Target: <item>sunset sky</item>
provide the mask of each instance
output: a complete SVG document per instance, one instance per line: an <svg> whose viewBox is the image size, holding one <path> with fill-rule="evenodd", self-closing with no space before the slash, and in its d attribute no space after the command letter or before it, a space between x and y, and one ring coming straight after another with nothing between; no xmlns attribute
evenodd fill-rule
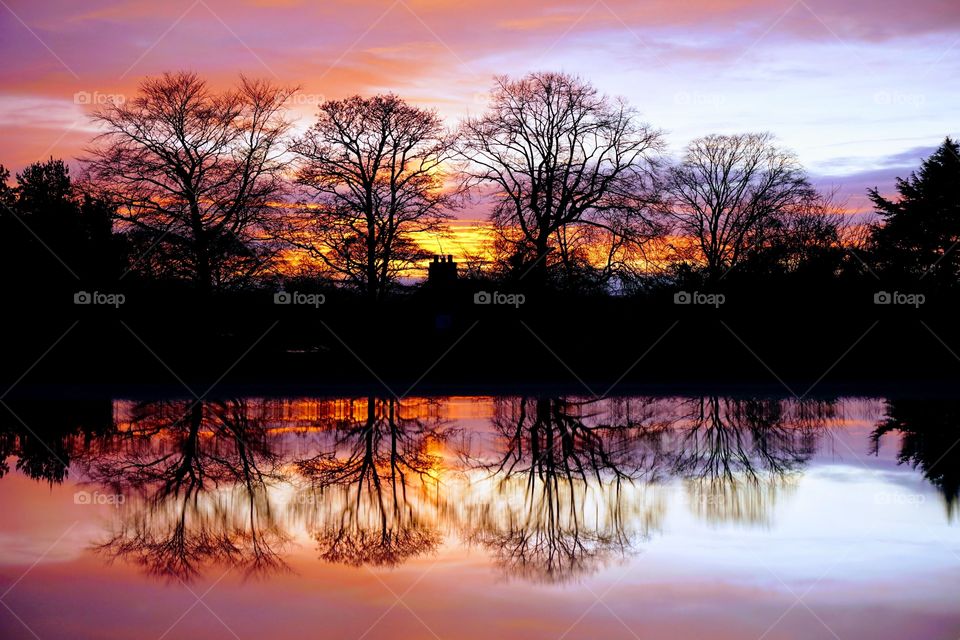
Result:
<svg viewBox="0 0 960 640"><path fill-rule="evenodd" d="M4 62L0 75L0 162L15 170L50 155L74 159L94 132L87 115L94 104L112 94L131 96L143 76L179 69L197 70L220 87L232 82L240 72L302 87L293 107L306 127L316 101L357 93L368 94L391 90L416 103L436 107L452 126L463 115L482 111L493 74L549 69L578 73L592 80L602 91L627 97L651 124L667 131L673 153L691 138L713 132L772 131L801 158L822 186L838 186L850 209L866 209L863 190L873 185L890 192L894 176L906 174L947 135L959 134L960 4L954 0L711 0L586 0L561 2L398 0L308 1L294 0L173 0L165 3L50 0L0 0L0 49Z"/></svg>

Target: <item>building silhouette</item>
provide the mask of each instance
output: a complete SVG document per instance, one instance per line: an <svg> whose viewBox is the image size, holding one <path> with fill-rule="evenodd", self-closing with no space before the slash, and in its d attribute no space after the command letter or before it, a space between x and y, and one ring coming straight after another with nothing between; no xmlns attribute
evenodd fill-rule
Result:
<svg viewBox="0 0 960 640"><path fill-rule="evenodd" d="M428 284L433 287L447 287L453 285L457 279L457 265L454 260L452 255L435 255L432 261L429 265L428 274Z"/></svg>

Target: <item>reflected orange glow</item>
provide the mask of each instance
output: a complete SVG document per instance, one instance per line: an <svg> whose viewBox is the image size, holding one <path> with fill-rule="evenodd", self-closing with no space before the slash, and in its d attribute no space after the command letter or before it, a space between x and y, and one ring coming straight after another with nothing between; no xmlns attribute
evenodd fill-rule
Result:
<svg viewBox="0 0 960 640"><path fill-rule="evenodd" d="M197 412L189 400L112 403L116 429L50 441L72 463L66 480L48 485L22 475L45 468L34 461L0 479L0 498L19 515L0 524L2 574L17 582L4 601L45 638L97 637L106 617L119 637L160 636L193 601L183 587L212 595L204 601L228 624L242 626L244 636L418 638L426 634L417 617L446 637L556 638L571 628L573 637L618 637L624 625L656 637L758 637L791 603L791 594L832 572L824 591L805 600L847 638L926 637L959 623L952 585L960 564L942 552L956 538L935 491L915 468L897 465L901 442L884 436L874 456L865 454L885 405L869 398L834 401L718 398L460 398L368 398L257 398L205 401ZM215 637L224 631L214 617L188 616L174 627L177 637ZM778 637L803 639L823 632L818 619L802 617L785 619ZM619 618L581 616L601 592ZM24 459L46 455L24 437L8 441ZM418 616L390 617L393 590ZM16 619L0 618L5 639L23 637ZM891 613L866 636L860 632L877 611ZM904 604L903 587L924 604L917 611ZM878 500L878 496L924 497L923 501ZM838 566L837 549L858 550ZM124 498L108 505L90 496ZM76 589L79 580L98 589Z"/></svg>

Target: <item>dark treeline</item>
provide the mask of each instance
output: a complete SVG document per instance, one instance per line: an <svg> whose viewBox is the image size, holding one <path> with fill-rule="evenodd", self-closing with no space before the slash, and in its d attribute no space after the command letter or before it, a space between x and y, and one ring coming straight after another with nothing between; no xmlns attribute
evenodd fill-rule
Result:
<svg viewBox="0 0 960 640"><path fill-rule="evenodd" d="M76 319L81 320L43 371L86 372L91 379L171 381L170 369L182 377L215 378L255 342L257 347L239 371L266 378L401 379L412 382L454 344L458 348L431 372L441 380L511 375L611 383L627 370L629 381L666 377L815 380L862 337L865 346L838 367L840 378L955 376L959 364L951 354L960 262L960 147L949 138L912 174L898 181L895 200L871 190L877 221L850 225L841 204L816 189L797 157L768 134L710 135L692 141L678 160L665 157L665 134L642 120L631 104L603 95L582 79L552 72L496 80L487 111L447 129L436 113L390 95L325 101L310 129L296 135L285 111L294 90L244 78L232 89L217 92L195 74L178 73L145 80L137 96L94 113L100 134L91 141L74 176L60 159L35 163L13 176L0 165L0 277L8 297L8 334L30 337L12 345L4 372L13 380ZM485 255L464 257L457 280L425 282L417 278L432 257L417 240L435 236L442 246L447 220L458 211L481 204L488 208L493 237ZM280 291L301 295L289 305L273 304ZM503 293L489 304L474 304L478 292ZM630 366L662 337L640 368Z"/></svg>

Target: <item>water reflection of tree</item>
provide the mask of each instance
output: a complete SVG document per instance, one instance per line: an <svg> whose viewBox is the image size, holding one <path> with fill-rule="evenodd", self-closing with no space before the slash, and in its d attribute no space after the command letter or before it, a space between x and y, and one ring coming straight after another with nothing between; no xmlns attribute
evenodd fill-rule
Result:
<svg viewBox="0 0 960 640"><path fill-rule="evenodd" d="M792 486L794 477L814 453L820 428L836 412L833 404L815 400L791 402L773 399L720 398L714 396L688 399L680 404L676 428L670 431L677 439L672 456L672 470L684 479L689 502L695 513L711 522L731 521L754 524L767 523L776 500L783 490Z"/></svg>
<svg viewBox="0 0 960 640"><path fill-rule="evenodd" d="M85 460L86 478L127 498L118 510L118 518L108 539L97 546L99 551L112 557L130 559L144 567L150 574L186 580L197 576L204 567L218 562L240 567L249 575L283 569L280 551L289 539L270 502L268 486L279 478L278 461L265 428L253 415L245 399L213 402L177 402L141 403L133 409L129 429L119 433L111 449Z"/></svg>
<svg viewBox="0 0 960 640"><path fill-rule="evenodd" d="M383 400L370 397L358 416L351 409L345 418L338 420L318 454L295 464L306 485L295 499L295 506L307 521L323 560L351 565L396 566L409 559L434 552L442 538L437 526L422 514L429 495L439 490L438 467L441 458L431 450L445 439L445 429L437 422L404 416L400 401L392 399Z"/></svg>
<svg viewBox="0 0 960 640"><path fill-rule="evenodd" d="M708 398L687 399L632 398L591 401L557 398L496 398L491 428L492 446L474 450L473 442L463 444L461 466L445 464L440 453L450 445L448 429L430 403L372 399L307 402L308 407L286 401L154 402L121 405L116 420L93 436L75 420L62 421L66 457L89 483L127 498L99 551L137 562L154 575L190 579L214 564L229 564L253 573L283 568L281 556L295 525L302 525L317 543L321 559L353 565L393 566L435 551L446 533L460 533L467 542L483 546L508 575L556 583L585 575L636 551L638 543L660 526L666 506L661 480L681 476L694 510L707 521L767 523L773 503L812 456L821 426L836 413L830 402ZM911 425L923 418L913 409L888 427L918 432L903 458L934 467L936 460L930 434ZM47 453L24 456L23 468L34 476L61 481L67 469ZM0 444L16 452L35 451L22 434L5 425ZM955 465L933 469L945 491L956 498L957 482L948 472Z"/></svg>
<svg viewBox="0 0 960 640"><path fill-rule="evenodd" d="M471 465L488 472L492 499L475 500L467 506L464 521L469 541L489 549L506 574L544 582L561 582L594 572L615 558L623 558L632 551L636 541L659 523L663 507L660 503L648 507L642 486L633 483L655 464L638 445L630 424L609 424L601 404L554 398L497 399L493 424L498 438L496 454L489 458L484 451L470 453Z"/></svg>
<svg viewBox="0 0 960 640"><path fill-rule="evenodd" d="M897 433L901 436L898 460L900 464L908 464L922 472L925 478L942 492L949 518L956 514L960 487L960 402L954 400L934 399L930 400L889 400L886 404L886 415L877 425L871 436L875 454L879 450L881 438L886 434Z"/></svg>
<svg viewBox="0 0 960 640"><path fill-rule="evenodd" d="M61 401L53 403L45 401L22 401L6 400L0 410L0 479L9 472L8 457L17 457L15 468L32 479L59 484L66 479L72 459L78 454L89 449L93 442L108 435L114 429L112 400Z"/></svg>

